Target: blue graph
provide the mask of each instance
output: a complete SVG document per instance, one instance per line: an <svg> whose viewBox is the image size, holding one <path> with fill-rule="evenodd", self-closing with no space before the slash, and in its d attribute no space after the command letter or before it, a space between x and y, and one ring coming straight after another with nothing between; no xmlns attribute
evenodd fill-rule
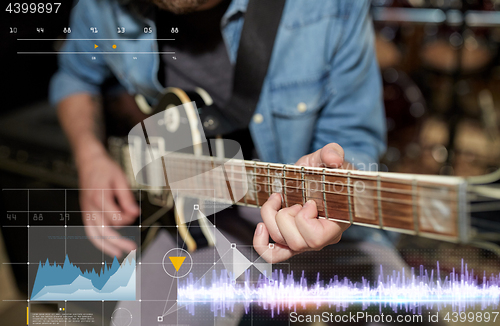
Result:
<svg viewBox="0 0 500 326"><path fill-rule="evenodd" d="M103 300L112 301L136 300L136 266L135 249L120 264L115 256L111 266L105 264L98 274L93 268L92 271L83 271L78 267L71 263L67 255L63 265L51 264L48 259L43 265L40 261L31 295L31 300L36 301L99 301Z"/></svg>

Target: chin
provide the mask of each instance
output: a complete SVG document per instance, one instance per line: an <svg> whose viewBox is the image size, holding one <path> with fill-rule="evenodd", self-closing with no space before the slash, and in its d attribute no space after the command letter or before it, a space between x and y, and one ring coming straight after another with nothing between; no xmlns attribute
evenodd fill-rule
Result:
<svg viewBox="0 0 500 326"><path fill-rule="evenodd" d="M154 4L160 8L160 9L169 11L176 14L183 14L193 12L198 10L200 6L205 4L210 0L151 0Z"/></svg>

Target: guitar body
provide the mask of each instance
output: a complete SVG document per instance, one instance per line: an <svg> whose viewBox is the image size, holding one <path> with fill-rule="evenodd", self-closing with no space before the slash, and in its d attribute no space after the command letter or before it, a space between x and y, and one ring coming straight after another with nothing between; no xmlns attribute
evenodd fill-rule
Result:
<svg viewBox="0 0 500 326"><path fill-rule="evenodd" d="M185 181L193 177L197 178L192 174L179 176L179 180L174 180L178 175L175 170L175 166L171 166L174 171L167 172L165 168L165 158L171 153L191 155L195 157L207 157L214 156L222 160L227 156L242 159L241 150L238 143L228 140L224 140L219 137L208 141L205 137L197 109L211 105L213 100L204 90L198 89L194 92L185 92L178 88L167 88L155 108L151 108L140 94L135 97L135 107L139 109L145 118L133 127L126 141L122 138L110 138L110 151L117 161L121 162L132 188L145 190L151 203L160 206L172 208L175 200L175 219L179 232L189 251L193 251L201 244L213 245L214 240L203 219L190 220L194 206L200 207L204 214L210 215L231 205L231 197L236 196L243 196L242 191L226 194L220 187L216 187L211 203L215 203L215 198L225 197L228 204L221 206L216 209L209 207L191 196L186 196L185 192L172 190L172 186L181 183L180 188L189 188L194 191L199 190L202 179ZM192 227L190 231L186 226L187 222ZM210 166L202 172L208 172Z"/></svg>

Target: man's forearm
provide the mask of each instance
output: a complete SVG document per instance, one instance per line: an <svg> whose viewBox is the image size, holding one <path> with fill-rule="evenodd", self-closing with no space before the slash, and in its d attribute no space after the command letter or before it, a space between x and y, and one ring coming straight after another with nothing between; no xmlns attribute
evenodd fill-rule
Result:
<svg viewBox="0 0 500 326"><path fill-rule="evenodd" d="M104 130L102 114L101 98L87 94L75 94L61 101L58 106L58 114L60 122L70 142L76 160L77 166L84 162L101 155L105 154L105 149L102 143L104 135Z"/></svg>

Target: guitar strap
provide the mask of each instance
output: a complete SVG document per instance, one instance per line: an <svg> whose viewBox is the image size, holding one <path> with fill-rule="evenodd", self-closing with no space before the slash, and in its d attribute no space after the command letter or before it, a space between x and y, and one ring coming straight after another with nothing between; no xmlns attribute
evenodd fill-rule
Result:
<svg viewBox="0 0 500 326"><path fill-rule="evenodd" d="M259 100L263 83L267 73L277 32L286 0L249 0L239 44L234 74L232 96L225 107L219 108L214 105L200 109L200 118L205 130L206 137L228 134L234 131L247 128L251 120Z"/></svg>

